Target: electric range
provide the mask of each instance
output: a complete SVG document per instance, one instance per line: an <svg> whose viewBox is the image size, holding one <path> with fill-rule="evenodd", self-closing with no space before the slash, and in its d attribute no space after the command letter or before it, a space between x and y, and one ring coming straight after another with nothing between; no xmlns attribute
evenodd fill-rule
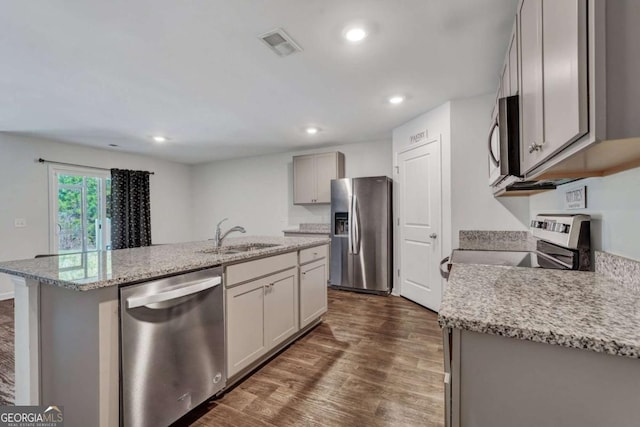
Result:
<svg viewBox="0 0 640 427"><path fill-rule="evenodd" d="M531 221L531 232L536 240L536 249L531 251L466 250L461 248L453 251L451 256L444 259L440 265L448 264L448 270L457 263L499 265L540 268L591 271L590 216L586 215L577 215L541 214ZM448 278L448 271L441 270L443 277Z"/></svg>

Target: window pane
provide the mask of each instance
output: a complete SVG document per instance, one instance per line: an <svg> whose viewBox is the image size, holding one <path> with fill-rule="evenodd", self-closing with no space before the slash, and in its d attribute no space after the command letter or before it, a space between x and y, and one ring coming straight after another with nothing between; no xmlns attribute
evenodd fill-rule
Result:
<svg viewBox="0 0 640 427"><path fill-rule="evenodd" d="M83 183L83 177L81 176L69 175L58 175L58 183L61 185L82 185Z"/></svg>
<svg viewBox="0 0 640 427"><path fill-rule="evenodd" d="M82 188L59 188L58 193L58 244L60 253L82 251L83 247L82 208Z"/></svg>
<svg viewBox="0 0 640 427"><path fill-rule="evenodd" d="M101 226L100 222L101 212L99 187L100 183L100 178L92 177L86 177L86 220L87 234L86 232L87 245L86 250L90 251L93 250L100 249L101 238L100 234L101 230Z"/></svg>

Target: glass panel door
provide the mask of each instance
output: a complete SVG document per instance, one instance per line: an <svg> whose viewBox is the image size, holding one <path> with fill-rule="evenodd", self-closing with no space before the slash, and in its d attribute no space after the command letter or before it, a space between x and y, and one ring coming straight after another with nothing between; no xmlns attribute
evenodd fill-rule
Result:
<svg viewBox="0 0 640 427"><path fill-rule="evenodd" d="M54 223L52 225L52 250L56 253L71 253L110 249L110 221L109 214L110 210L108 204L111 186L109 174L93 174L80 170L76 171L67 169L53 169L52 176L55 198L52 202L54 206L52 219Z"/></svg>
<svg viewBox="0 0 640 427"><path fill-rule="evenodd" d="M58 220L57 224L58 240L58 253L80 252L84 251L84 227L83 208L84 204L83 189L81 186L60 185L58 191Z"/></svg>

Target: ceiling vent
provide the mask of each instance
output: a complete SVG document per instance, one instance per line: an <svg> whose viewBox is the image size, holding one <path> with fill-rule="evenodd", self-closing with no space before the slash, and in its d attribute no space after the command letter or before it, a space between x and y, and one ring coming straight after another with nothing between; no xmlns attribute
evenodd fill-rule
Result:
<svg viewBox="0 0 640 427"><path fill-rule="evenodd" d="M302 49L285 31L279 28L273 30L259 36L259 38L279 56L283 57L298 52L302 51Z"/></svg>

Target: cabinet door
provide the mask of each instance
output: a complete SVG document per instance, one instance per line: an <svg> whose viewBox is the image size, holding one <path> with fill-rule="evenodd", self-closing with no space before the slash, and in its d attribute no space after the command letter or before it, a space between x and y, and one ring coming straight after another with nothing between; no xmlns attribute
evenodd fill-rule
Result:
<svg viewBox="0 0 640 427"><path fill-rule="evenodd" d="M508 61L504 64L501 79L502 97L507 97L511 95L510 84L510 78L509 65Z"/></svg>
<svg viewBox="0 0 640 427"><path fill-rule="evenodd" d="M544 138L544 143L541 152L545 158L582 136L588 131L587 67L586 0L544 0L542 10L543 38Z"/></svg>
<svg viewBox="0 0 640 427"><path fill-rule="evenodd" d="M521 112L521 153L525 172L530 170L542 159L539 148L544 140L543 130L542 71L542 2L538 0L523 0L518 14L520 49L520 78ZM532 147L538 147L538 151L532 151Z"/></svg>
<svg viewBox="0 0 640 427"><path fill-rule="evenodd" d="M316 196L316 175L315 158L312 154L307 156L297 156L293 158L294 201L295 204L310 204L315 202Z"/></svg>
<svg viewBox="0 0 640 427"><path fill-rule="evenodd" d="M319 317L327 311L327 266L326 259L322 259L301 267L300 286L300 327L303 328Z"/></svg>
<svg viewBox="0 0 640 427"><path fill-rule="evenodd" d="M518 63L517 56L518 52L517 35L517 24L513 31L508 53L509 68L510 96L516 95L519 93L518 84Z"/></svg>
<svg viewBox="0 0 640 427"><path fill-rule="evenodd" d="M316 180L317 190L316 192L317 196L315 200L316 203L331 203L331 180L336 179L338 175L337 164L337 157L336 153L326 153L322 154L316 155Z"/></svg>
<svg viewBox="0 0 640 427"><path fill-rule="evenodd" d="M227 290L226 306L227 310L227 376L231 377L264 355L268 349L268 344L265 338L264 327L264 283L260 281L254 281Z"/></svg>
<svg viewBox="0 0 640 427"><path fill-rule="evenodd" d="M268 347L272 348L284 341L298 331L298 305L297 301L298 295L298 278L296 272L296 268L287 271L271 277L270 283L266 285L265 292L265 326L266 339Z"/></svg>

